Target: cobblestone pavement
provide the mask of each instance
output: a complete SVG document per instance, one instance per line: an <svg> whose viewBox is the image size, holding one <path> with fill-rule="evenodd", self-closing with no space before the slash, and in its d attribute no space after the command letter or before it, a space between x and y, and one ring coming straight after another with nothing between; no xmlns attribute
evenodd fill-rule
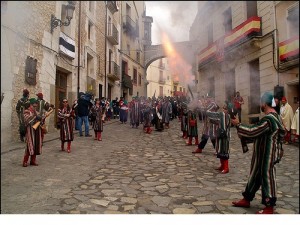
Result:
<svg viewBox="0 0 300 225"><path fill-rule="evenodd" d="M262 208L260 190L251 204L251 209L232 207L231 202L240 199L246 184L249 171L252 149L243 155L234 127L231 131L231 156L229 162L230 173L226 174L221 174L213 168L219 167L219 160L213 154L212 143L208 143L202 154L195 156L191 153L197 146L186 146L185 140L181 138L180 124L177 120L171 121L170 128L160 132L154 131L150 134L144 134L141 126L137 129L116 120L105 123L102 141L97 141L90 137L79 137L77 132L69 154L60 150L60 142L58 138L59 132L47 133L42 155L37 156L38 167L30 166L26 168L22 167L23 143L16 143L9 146L2 146L1 163L1 214L8 214L204 214L252 214ZM285 145L285 156L277 167L278 200L276 210L277 214L299 214L299 144Z"/></svg>

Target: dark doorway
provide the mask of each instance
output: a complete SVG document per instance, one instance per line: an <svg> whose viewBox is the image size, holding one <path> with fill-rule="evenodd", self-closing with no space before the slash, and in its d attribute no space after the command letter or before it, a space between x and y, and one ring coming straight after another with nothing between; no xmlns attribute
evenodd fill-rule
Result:
<svg viewBox="0 0 300 225"><path fill-rule="evenodd" d="M103 85L101 84L99 84L99 99L101 100L103 96L102 94L103 90Z"/></svg>
<svg viewBox="0 0 300 225"><path fill-rule="evenodd" d="M58 109L60 108L61 103L63 99L67 97L66 92L67 94L67 74L57 70L56 72L56 76L55 93L55 114L54 119L55 123L55 127L59 129L60 127L59 122L57 118Z"/></svg>
<svg viewBox="0 0 300 225"><path fill-rule="evenodd" d="M249 106L249 114L256 114L260 113L260 82L259 65L259 61L258 59L251 62L249 62L250 72L250 87Z"/></svg>

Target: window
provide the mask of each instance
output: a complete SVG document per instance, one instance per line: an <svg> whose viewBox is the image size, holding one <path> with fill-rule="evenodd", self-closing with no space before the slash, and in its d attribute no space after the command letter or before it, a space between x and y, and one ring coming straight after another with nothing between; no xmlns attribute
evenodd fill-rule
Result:
<svg viewBox="0 0 300 225"><path fill-rule="evenodd" d="M159 72L159 81L163 81L163 71L161 69Z"/></svg>
<svg viewBox="0 0 300 225"><path fill-rule="evenodd" d="M88 24L88 39L91 40L92 24L90 21Z"/></svg>
<svg viewBox="0 0 300 225"><path fill-rule="evenodd" d="M299 6L298 4L288 9L287 14L287 20L288 28L289 38L291 38L295 36L299 35Z"/></svg>
<svg viewBox="0 0 300 225"><path fill-rule="evenodd" d="M136 53L136 58L137 62L140 62L140 52L138 50Z"/></svg>
<svg viewBox="0 0 300 225"><path fill-rule="evenodd" d="M133 84L137 85L137 70L135 67L133 70Z"/></svg>
<svg viewBox="0 0 300 225"><path fill-rule="evenodd" d="M163 86L159 86L159 96L163 96Z"/></svg>
<svg viewBox="0 0 300 225"><path fill-rule="evenodd" d="M232 15L231 8L228 8L223 14L224 21L223 24L225 29L225 33L227 33L231 31L232 29Z"/></svg>
<svg viewBox="0 0 300 225"><path fill-rule="evenodd" d="M138 82L141 87L141 82L142 78L140 72L139 74L139 78Z"/></svg>
<svg viewBox="0 0 300 225"><path fill-rule="evenodd" d="M246 1L247 15L247 19L253 17L253 16L257 16L257 1Z"/></svg>
<svg viewBox="0 0 300 225"><path fill-rule="evenodd" d="M212 44L213 42L213 25L211 22L207 27L208 41L208 46Z"/></svg>

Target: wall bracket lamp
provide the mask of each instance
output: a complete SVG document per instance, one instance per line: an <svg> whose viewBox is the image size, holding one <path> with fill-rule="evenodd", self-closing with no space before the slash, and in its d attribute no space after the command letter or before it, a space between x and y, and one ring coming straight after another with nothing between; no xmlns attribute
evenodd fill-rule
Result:
<svg viewBox="0 0 300 225"><path fill-rule="evenodd" d="M63 5L63 6L66 11L66 19L67 19L64 23L62 20L58 19L52 14L51 17L51 33L53 33L54 28L56 28L58 26L69 26L70 24L71 19L73 18L73 14L75 9L75 4L77 4L73 1L68 1L68 5Z"/></svg>

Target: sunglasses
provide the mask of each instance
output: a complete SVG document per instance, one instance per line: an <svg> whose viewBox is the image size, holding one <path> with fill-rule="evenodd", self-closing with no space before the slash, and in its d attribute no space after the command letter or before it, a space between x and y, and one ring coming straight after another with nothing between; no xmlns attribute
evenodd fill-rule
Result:
<svg viewBox="0 0 300 225"><path fill-rule="evenodd" d="M63 103L69 103L67 101L63 101Z"/></svg>

